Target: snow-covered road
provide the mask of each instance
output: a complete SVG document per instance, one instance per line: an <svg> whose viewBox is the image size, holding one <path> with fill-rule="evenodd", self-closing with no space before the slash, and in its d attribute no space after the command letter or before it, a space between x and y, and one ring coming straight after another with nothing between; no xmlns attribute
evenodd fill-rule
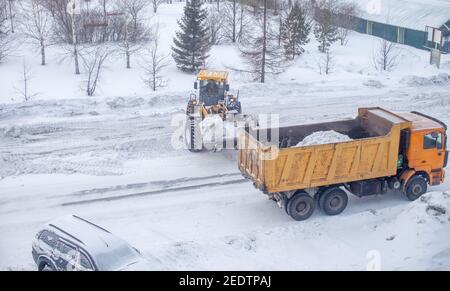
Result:
<svg viewBox="0 0 450 291"><path fill-rule="evenodd" d="M58 216L71 213L87 217L112 231L142 250L154 263L156 269L365 269L379 258L382 269L450 269L450 182L432 189L427 200L409 203L396 193L362 199L351 197L347 210L339 217L328 217L318 211L306 222L294 222L280 209L240 176L237 167L235 153L231 151L194 154L173 148L170 144L177 126L171 122L178 113L182 115L188 92L173 92L149 99L144 97L34 101L24 104L0 105L0 226L0 269L34 269L31 254L31 239L40 224ZM240 88L244 111L248 113L279 113L281 124L307 123L353 117L360 106L380 106L399 111L417 110L435 116L450 125L450 84L418 86L384 78L380 84L361 79L341 81L297 83L244 84ZM435 212L431 206L439 205L447 209L446 213Z"/></svg>

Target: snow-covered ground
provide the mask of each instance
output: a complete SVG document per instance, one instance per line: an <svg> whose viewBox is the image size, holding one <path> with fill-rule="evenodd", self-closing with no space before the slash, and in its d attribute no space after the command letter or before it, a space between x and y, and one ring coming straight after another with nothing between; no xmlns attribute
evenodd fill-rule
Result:
<svg viewBox="0 0 450 291"><path fill-rule="evenodd" d="M170 79L168 87L152 94L143 86L140 66L130 70L122 70L122 60L111 60L102 79L101 90L95 97L84 97L79 85L81 80L73 75L71 66L57 61L59 56L49 53L49 66L41 67L34 63L35 55L21 47L34 76L30 87L41 94L25 103L14 93L23 63L23 56L11 57L0 69L0 269L35 269L31 255L31 240L41 224L53 218L67 214L76 214L86 217L107 228L140 249L154 263L155 269L175 270L182 269L243 269L260 270L283 269L377 269L450 269L450 181L430 189L430 193L414 203L407 202L397 193L359 199L352 196L345 212L338 217L329 217L318 211L307 221L295 222L240 175L234 151L194 153L171 146L180 136L178 121L183 120L186 103L195 76L178 72L173 64L165 69L164 74ZM443 56L441 70L428 65L428 52L402 46L400 62L392 72L380 74L372 68L372 53L379 41L375 38L353 33L346 48L336 43L333 48L335 64L332 75L319 75L317 45L313 40L307 47L307 52L279 76L271 77L266 84L253 83L238 73L231 72L232 91L239 90L244 113L279 113L281 125L335 120L355 116L358 107L380 106L396 111L417 110L436 117L450 125L450 78L450 57ZM157 16L161 22L161 42L168 54L176 23L183 5L161 5ZM241 66L242 61L236 48L228 44L212 48L211 66L218 69Z"/></svg>

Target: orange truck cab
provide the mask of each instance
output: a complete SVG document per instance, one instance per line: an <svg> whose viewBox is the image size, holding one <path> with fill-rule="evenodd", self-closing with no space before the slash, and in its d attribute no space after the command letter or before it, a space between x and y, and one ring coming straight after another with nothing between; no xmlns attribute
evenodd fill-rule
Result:
<svg viewBox="0 0 450 291"><path fill-rule="evenodd" d="M401 146L403 147L404 159L404 170L400 177L400 179L405 188L411 178L417 175L420 175L425 178L429 185L438 185L443 183L445 175L445 168L448 162L447 139L446 131L447 127L443 122L418 112L414 112L408 113L399 113L399 115L411 122L411 127L405 130Z"/></svg>

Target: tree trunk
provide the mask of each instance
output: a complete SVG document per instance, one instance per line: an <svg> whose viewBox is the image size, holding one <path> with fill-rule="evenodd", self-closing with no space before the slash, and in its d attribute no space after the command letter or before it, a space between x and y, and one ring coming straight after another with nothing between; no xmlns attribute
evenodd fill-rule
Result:
<svg viewBox="0 0 450 291"><path fill-rule="evenodd" d="M261 74L261 83L264 83L265 81L265 74L266 58L266 54L267 34L267 0L264 0L264 4L263 21L263 40L262 55Z"/></svg>
<svg viewBox="0 0 450 291"><path fill-rule="evenodd" d="M7 2L9 2L9 12L10 16L11 28L11 33L15 33L14 26L13 16L12 11L12 2L11 0Z"/></svg>
<svg viewBox="0 0 450 291"><path fill-rule="evenodd" d="M74 45L74 53L75 69L75 73L76 75L80 75L79 63L78 56L78 49L76 43Z"/></svg>
<svg viewBox="0 0 450 291"><path fill-rule="evenodd" d="M127 69L131 69L131 65L130 56L131 56L129 51L127 48L126 55L126 67Z"/></svg>
<svg viewBox="0 0 450 291"><path fill-rule="evenodd" d="M239 39L241 42L243 31L243 23L244 11L244 7L241 1L240 3L240 8L241 6L240 13L240 22L239 35Z"/></svg>
<svg viewBox="0 0 450 291"><path fill-rule="evenodd" d="M41 65L44 66L46 65L46 61L45 46L44 40L42 40L40 41L41 51Z"/></svg>
<svg viewBox="0 0 450 291"><path fill-rule="evenodd" d="M235 43L236 41L236 12L237 14L236 7L236 0L233 0L233 18L232 35L232 42Z"/></svg>

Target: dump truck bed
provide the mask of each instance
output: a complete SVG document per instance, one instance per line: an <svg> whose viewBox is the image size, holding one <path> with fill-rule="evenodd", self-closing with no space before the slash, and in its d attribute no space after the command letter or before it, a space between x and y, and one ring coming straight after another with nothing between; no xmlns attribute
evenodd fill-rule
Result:
<svg viewBox="0 0 450 291"><path fill-rule="evenodd" d="M402 130L411 126L411 122L395 114L380 108L363 108L358 110L358 116L354 119L323 123L279 128L278 146L270 144L271 131L267 132L263 129L253 130L249 129L241 132L238 158L239 162L239 168L243 175L253 181L255 186L266 193L282 192L344 183L349 182L396 175L400 140ZM279 148L288 136L292 144L302 140L307 136L315 132L332 130L348 136L353 140L342 142L296 147ZM269 142L263 142L260 137L269 135Z"/></svg>

